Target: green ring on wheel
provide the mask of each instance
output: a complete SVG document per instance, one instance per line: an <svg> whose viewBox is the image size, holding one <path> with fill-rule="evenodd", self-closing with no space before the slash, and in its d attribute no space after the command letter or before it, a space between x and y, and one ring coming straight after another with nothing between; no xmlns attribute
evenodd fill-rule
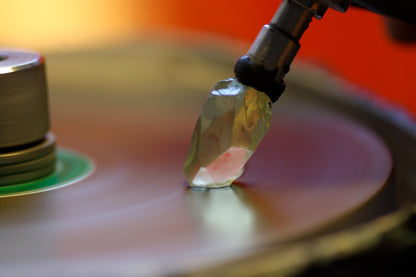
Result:
<svg viewBox="0 0 416 277"><path fill-rule="evenodd" d="M37 193L50 190L55 189L69 185L81 180L91 174L94 168L94 164L90 158L76 152L63 148L59 148L56 153L56 168L53 173L41 178L28 182L5 186L0 186L0 198Z"/></svg>

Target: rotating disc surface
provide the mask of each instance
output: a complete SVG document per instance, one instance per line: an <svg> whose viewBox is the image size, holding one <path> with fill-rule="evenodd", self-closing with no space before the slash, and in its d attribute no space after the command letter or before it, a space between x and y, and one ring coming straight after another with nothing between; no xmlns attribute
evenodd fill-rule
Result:
<svg viewBox="0 0 416 277"><path fill-rule="evenodd" d="M55 191L33 195L0 200L1 237L10 239L3 241L0 259L2 268L20 271L41 272L46 269L67 272L75 271L74 266L95 272L114 272L167 273L231 260L256 248L302 238L336 222L364 205L380 192L390 177L392 162L389 151L382 141L368 129L347 117L301 99L285 97L274 106L271 129L249 163L243 176L230 188L206 190L188 189L182 172L182 168L194 125L203 101L211 87L206 87L206 93L195 96L197 89L173 73L160 82L160 76L139 68L126 68L123 59L130 60L133 56L146 68L146 59L150 59L154 66L178 68L178 64L190 72L208 65L187 52L183 53L162 47L165 59L158 62L158 55L149 56L148 49L141 46L118 51L63 56L51 60L51 91L60 91L52 96L52 125L59 145L71 148L86 154L94 160L97 170L87 179ZM215 85L217 66L228 68L230 64L212 63L212 75L205 75ZM154 89L139 80L137 74L147 74L149 84L155 84ZM103 67L104 57L113 57L114 61ZM115 75L113 79L104 78L109 71ZM73 61L81 63L71 72ZM15 269L23 262L27 266L23 269ZM174 55L176 62L165 58ZM122 75L115 74L123 67ZM78 77L85 82L74 82ZM186 91L193 91L190 98Z"/></svg>

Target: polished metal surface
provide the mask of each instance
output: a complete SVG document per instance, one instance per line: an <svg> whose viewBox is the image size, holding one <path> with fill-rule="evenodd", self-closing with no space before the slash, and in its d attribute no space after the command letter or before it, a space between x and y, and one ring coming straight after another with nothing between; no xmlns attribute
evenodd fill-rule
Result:
<svg viewBox="0 0 416 277"><path fill-rule="evenodd" d="M253 43L247 54L251 61L257 65L263 66L268 71L276 71L275 76L275 81L279 83L283 79L295 57L300 47L299 41L314 16L320 20L329 6L340 11L345 12L351 1L347 0L333 1L326 1L316 0L312 1L294 0L284 0L281 4L269 24L263 27Z"/></svg>
<svg viewBox="0 0 416 277"><path fill-rule="evenodd" d="M53 172L55 168L55 163L56 159L55 154L55 136L50 132L46 135L45 139L38 143L31 145L28 147L23 148L7 149L10 151L4 152L0 152L0 186L4 186L26 182L37 179Z"/></svg>
<svg viewBox="0 0 416 277"><path fill-rule="evenodd" d="M49 131L49 115L47 89L44 60L43 56L34 52L0 48L0 186L26 182L46 175L54 171L55 165L55 138L52 134L46 135Z"/></svg>
<svg viewBox="0 0 416 277"><path fill-rule="evenodd" d="M230 188L207 190L189 189L181 172L193 127L207 92L232 63L214 52L191 51L187 48L141 43L136 46L50 57L52 98L53 129L59 138L60 145L80 151L91 157L96 164L96 171L87 179L61 189L35 195L0 199L0 235L2 246L0 252L0 271L16 275L49 276L64 273L71 276L108 274L128 276L170 274L234 261L263 247L280 245L330 230L360 211L367 210L365 220L384 212L391 197L383 194L393 166L389 150L380 138L359 122L301 96L301 91L292 91L274 106L271 130L248 165L246 171L236 184ZM178 68L184 75L175 73Z"/></svg>
<svg viewBox="0 0 416 277"><path fill-rule="evenodd" d="M39 53L16 51L0 48L0 90L0 149L10 147L14 147L37 142L43 139L49 130L49 124L47 96L47 89L45 73L44 59Z"/></svg>
<svg viewBox="0 0 416 277"><path fill-rule="evenodd" d="M29 52L26 50L19 51L19 50L8 48L0 48L0 62L1 60L0 69L0 74L10 73L22 70L27 69L33 68L42 64L44 61L43 57L39 54L35 52Z"/></svg>
<svg viewBox="0 0 416 277"><path fill-rule="evenodd" d="M35 160L41 157L46 156L53 153L55 145L55 137L50 131L46 136L44 140L40 143L33 146L28 149L19 149L15 151L11 152L4 153L0 153L0 166L3 167L3 166L21 164L33 160Z"/></svg>

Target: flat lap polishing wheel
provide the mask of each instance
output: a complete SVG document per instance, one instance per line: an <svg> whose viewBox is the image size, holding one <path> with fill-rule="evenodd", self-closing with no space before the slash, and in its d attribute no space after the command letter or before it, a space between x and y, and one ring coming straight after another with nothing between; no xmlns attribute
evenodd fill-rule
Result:
<svg viewBox="0 0 416 277"><path fill-rule="evenodd" d="M45 64L43 56L35 52L19 51L0 48L0 187L30 181L46 175L54 171L55 165L55 137L49 131L49 119L47 89L45 73Z"/></svg>

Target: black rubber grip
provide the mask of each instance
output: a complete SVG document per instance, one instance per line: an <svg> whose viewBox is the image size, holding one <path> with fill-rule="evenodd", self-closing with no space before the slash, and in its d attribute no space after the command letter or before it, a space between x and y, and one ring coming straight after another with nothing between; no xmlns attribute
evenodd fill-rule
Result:
<svg viewBox="0 0 416 277"><path fill-rule="evenodd" d="M278 68L272 71L266 70L263 66L253 63L247 55L243 55L236 63L234 69L235 75L238 81L241 83L252 87L267 94L270 98L272 102L275 102L281 95L285 89L285 84L283 80L279 82L274 81L278 71Z"/></svg>

